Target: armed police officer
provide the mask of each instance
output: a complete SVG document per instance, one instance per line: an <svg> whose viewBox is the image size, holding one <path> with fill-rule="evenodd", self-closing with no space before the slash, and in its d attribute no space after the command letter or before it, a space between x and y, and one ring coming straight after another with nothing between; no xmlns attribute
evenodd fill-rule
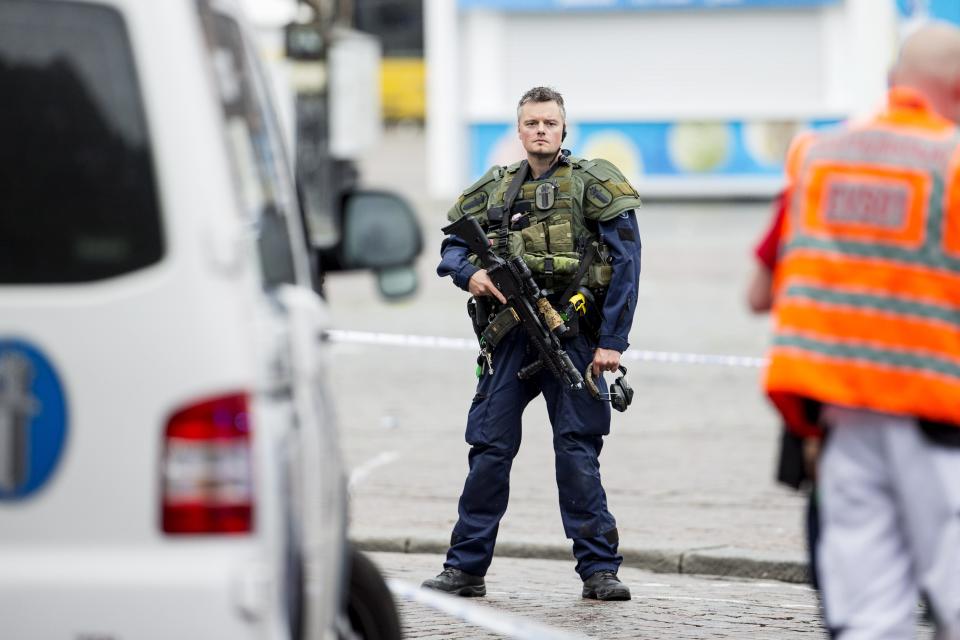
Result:
<svg viewBox="0 0 960 640"><path fill-rule="evenodd" d="M443 241L438 275L451 276L454 284L472 294L468 308L481 341L482 357L478 359L479 383L467 418L466 441L470 444L469 467L443 572L422 586L462 596L485 596L484 576L492 560L499 523L507 508L510 468L521 443L521 415L526 405L542 392L552 427L559 503L565 534L572 540L577 572L583 580L582 597L603 600L629 600L631 591L616 576L620 563L618 530L601 483L598 458L610 425L610 394L601 373L618 371L635 311L640 264L641 243L634 211L641 203L637 193L616 167L605 160L575 159L561 144L567 133L563 96L550 88L536 87L525 93L518 103L518 131L527 159L508 167L494 167L464 192L447 216L452 221L473 217L490 239L492 252L504 260L522 258L541 294L566 322L560 340L562 359L584 375L593 393L559 374L556 366L542 366L545 352L533 332L522 330L516 313L464 238L453 233Z"/></svg>

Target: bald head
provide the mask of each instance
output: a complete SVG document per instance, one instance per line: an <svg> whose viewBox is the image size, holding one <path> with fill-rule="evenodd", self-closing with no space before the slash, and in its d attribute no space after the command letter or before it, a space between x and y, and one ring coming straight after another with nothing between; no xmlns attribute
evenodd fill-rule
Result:
<svg viewBox="0 0 960 640"><path fill-rule="evenodd" d="M933 104L934 108L944 116L956 122L960 122L960 28L944 23L935 22L921 27L913 33L903 42L897 62L891 72L891 81L895 85L912 87L922 92Z"/></svg>

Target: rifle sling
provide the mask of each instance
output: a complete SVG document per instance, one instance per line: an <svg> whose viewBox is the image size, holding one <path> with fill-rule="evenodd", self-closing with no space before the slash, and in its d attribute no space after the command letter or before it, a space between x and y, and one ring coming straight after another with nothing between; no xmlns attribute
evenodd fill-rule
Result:
<svg viewBox="0 0 960 640"><path fill-rule="evenodd" d="M529 165L527 160L522 160L506 192L498 232L497 253L502 257L506 257L508 250L508 237L510 221L509 218L512 214L512 207L527 177L529 169Z"/></svg>
<svg viewBox="0 0 960 640"><path fill-rule="evenodd" d="M503 207L505 213L510 212L515 201L523 184L526 180L529 172L529 165L527 160L523 160L515 173L514 178L511 182L506 192Z"/></svg>

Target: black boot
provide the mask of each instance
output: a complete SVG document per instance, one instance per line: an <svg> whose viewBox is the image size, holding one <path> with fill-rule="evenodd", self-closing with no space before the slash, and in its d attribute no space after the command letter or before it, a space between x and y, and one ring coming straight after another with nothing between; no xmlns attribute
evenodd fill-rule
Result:
<svg viewBox="0 0 960 640"><path fill-rule="evenodd" d="M630 600L631 596L629 588L621 582L614 571L602 570L593 574L587 579L584 582L582 593L583 598L595 599L603 601L615 601Z"/></svg>
<svg viewBox="0 0 960 640"><path fill-rule="evenodd" d="M483 577L468 574L456 568L448 567L435 577L422 582L422 587L464 597L479 597L487 594Z"/></svg>

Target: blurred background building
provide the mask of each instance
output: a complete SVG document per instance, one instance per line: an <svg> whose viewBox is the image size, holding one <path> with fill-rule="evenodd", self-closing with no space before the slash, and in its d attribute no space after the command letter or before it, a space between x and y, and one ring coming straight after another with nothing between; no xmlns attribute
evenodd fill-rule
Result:
<svg viewBox="0 0 960 640"><path fill-rule="evenodd" d="M424 3L432 0L352 0L354 25L358 30L377 36L382 43L381 84L383 115L389 121L408 121L423 122L426 108L424 46Z"/></svg>
<svg viewBox="0 0 960 640"><path fill-rule="evenodd" d="M434 197L450 198L493 164L508 164L523 157L515 132L515 105L519 96L532 85L552 85L565 95L571 127L566 145L578 156L607 158L617 164L646 196L684 197L769 196L780 185L783 157L792 135L802 128L824 126L871 110L884 95L887 72L902 26L930 17L960 21L960 3L956 0L441 0L426 0L427 132L428 189Z"/></svg>
<svg viewBox="0 0 960 640"><path fill-rule="evenodd" d="M493 164L511 164L523 155L514 131L516 99L531 85L552 85L566 96L571 127L567 144L577 156L610 158L650 197L767 197L779 189L783 155L792 136L801 128L824 126L871 111L883 96L888 68L900 36L914 25L931 18L960 22L960 0L310 0L324 7L340 27L353 29L353 47L340 47L345 51L369 51L359 34L371 34L379 44L379 70L350 59L338 96L362 86L343 113L346 125L330 127L334 156L353 157L379 140L379 126L368 121L379 112L386 122L426 123L428 195L447 200ZM299 0L244 0L276 61L282 57L282 25L296 17ZM379 102L368 99L371 89L379 90Z"/></svg>

